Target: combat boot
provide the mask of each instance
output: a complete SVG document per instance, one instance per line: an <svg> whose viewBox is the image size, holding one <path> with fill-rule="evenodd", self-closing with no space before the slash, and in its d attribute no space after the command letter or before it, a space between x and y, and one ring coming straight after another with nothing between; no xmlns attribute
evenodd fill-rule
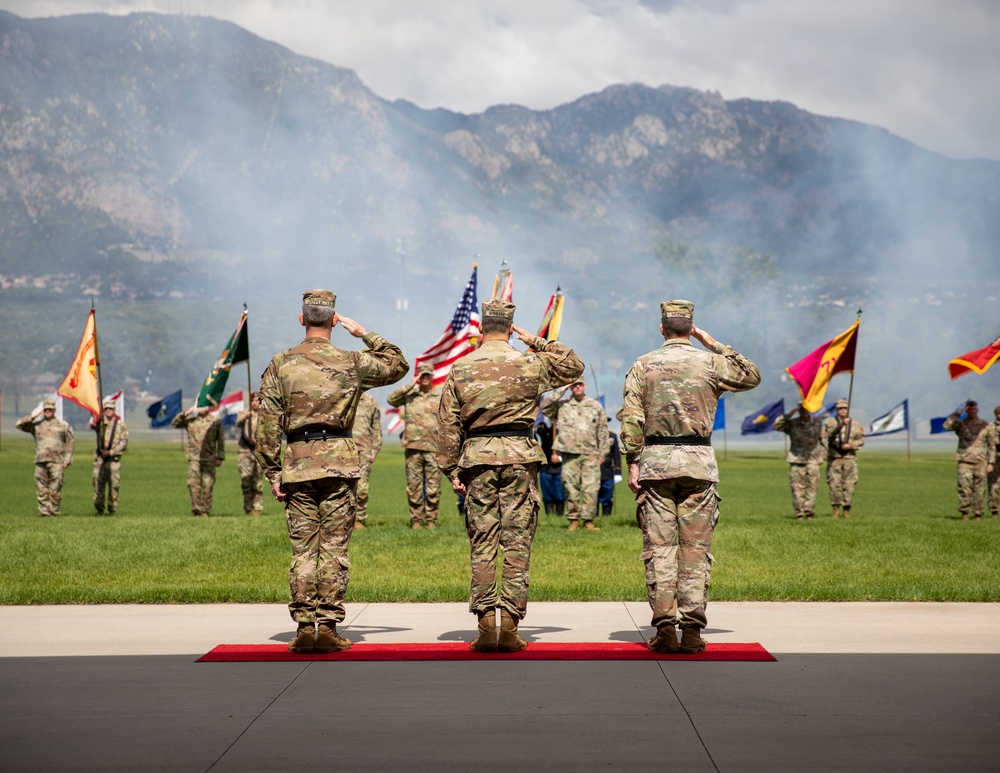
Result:
<svg viewBox="0 0 1000 773"><path fill-rule="evenodd" d="M500 614L501 618L497 649L500 652L517 652L526 649L528 645L524 639L520 637L517 631L519 621L515 618L505 609L501 609Z"/></svg>
<svg viewBox="0 0 1000 773"><path fill-rule="evenodd" d="M843 507L843 517L848 520L851 516L850 515L850 509L852 509L848 506Z"/></svg>
<svg viewBox="0 0 1000 773"><path fill-rule="evenodd" d="M411 526L412 531L413 530L420 530L422 527L419 521L414 521Z"/></svg>
<svg viewBox="0 0 1000 773"><path fill-rule="evenodd" d="M486 612L482 612L478 613L478 635L476 639L470 643L470 649L477 652L485 653L497 651L497 641L498 635L495 609L491 609Z"/></svg>
<svg viewBox="0 0 1000 773"><path fill-rule="evenodd" d="M577 520L572 520L569 525L568 527L568 531L574 531L579 529L579 524Z"/></svg>
<svg viewBox="0 0 1000 773"><path fill-rule="evenodd" d="M657 632L654 636L647 640L647 645L650 650L657 652L669 654L674 654L679 652L679 646L677 638L675 625L671 624L668 624L658 627Z"/></svg>
<svg viewBox="0 0 1000 773"><path fill-rule="evenodd" d="M354 530L363 530L366 528L363 521L356 520L354 526Z"/></svg>
<svg viewBox="0 0 1000 773"><path fill-rule="evenodd" d="M425 525L425 529L432 530L437 528L436 522L432 521L428 521Z"/></svg>
<svg viewBox="0 0 1000 773"><path fill-rule="evenodd" d="M596 526L592 521L588 521L584 523L584 529L590 531L599 531L600 527Z"/></svg>
<svg viewBox="0 0 1000 773"><path fill-rule="evenodd" d="M304 654L312 653L314 651L316 640L313 623L299 623L296 636L288 645L288 650L295 653Z"/></svg>
<svg viewBox="0 0 1000 773"><path fill-rule="evenodd" d="M315 640L314 652L321 653L337 652L350 649L352 645L351 641L339 635L336 629L336 623L333 621L325 621L318 624Z"/></svg>
<svg viewBox="0 0 1000 773"><path fill-rule="evenodd" d="M832 509L833 509L833 513L832 516L835 520L836 519L840 517L840 506L838 505L834 505Z"/></svg>
<svg viewBox="0 0 1000 773"><path fill-rule="evenodd" d="M707 645L700 635L700 629L694 626L682 628L682 636L678 651L683 654L693 654L704 651Z"/></svg>

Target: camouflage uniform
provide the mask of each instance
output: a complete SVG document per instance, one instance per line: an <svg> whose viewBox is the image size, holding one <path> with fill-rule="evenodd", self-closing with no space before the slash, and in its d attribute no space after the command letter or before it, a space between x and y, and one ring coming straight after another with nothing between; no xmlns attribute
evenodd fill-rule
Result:
<svg viewBox="0 0 1000 773"><path fill-rule="evenodd" d="M846 515L852 507L853 497L858 478L858 471L856 453L864 444L864 429L858 422L850 418L830 417L824 421L827 437L827 479L831 503L836 517L838 508L842 507ZM841 447L847 443L852 447L846 450Z"/></svg>
<svg viewBox="0 0 1000 773"><path fill-rule="evenodd" d="M128 443L128 430L125 420L115 417L109 422L103 416L95 428L97 443L95 450L93 474L94 496L94 508L101 515L105 510L105 493L107 490L107 513L115 513L118 508L121 473L121 455L126 451Z"/></svg>
<svg viewBox="0 0 1000 773"><path fill-rule="evenodd" d="M368 351L342 351L326 337L308 337L296 346L277 354L265 369L259 391L260 413L256 436L256 455L267 481L280 484L286 494L286 517L292 553L289 575L291 598L288 611L297 623L341 622L345 615L343 602L349 578L348 548L355 520L356 484L360 474L358 451L350 432L362 391L396 382L405 375L409 367L400 349L370 330L362 337ZM313 291L303 294L309 305L333 305L336 297L328 291ZM324 438L296 440L294 436L308 430L332 433ZM281 428L291 437L281 458Z"/></svg>
<svg viewBox="0 0 1000 773"><path fill-rule="evenodd" d="M957 414L953 414L944 421L944 429L955 432L958 437L958 446L956 455L957 467L957 487L960 513L965 520L971 514L976 518L981 518L983 514L987 495L987 465L995 465L997 452L997 443L994 425L978 417L959 418Z"/></svg>
<svg viewBox="0 0 1000 773"><path fill-rule="evenodd" d="M377 402L370 394L363 393L358 404L353 427L353 438L358 449L360 473L356 490L357 499L356 522L364 522L367 518L367 508L369 496L369 479L371 468L383 442L380 409Z"/></svg>
<svg viewBox="0 0 1000 773"><path fill-rule="evenodd" d="M795 516L799 519L810 519L814 516L819 477L819 470L826 454L827 435L824 423L800 408L797 417L793 418L792 411L780 417L774 422L774 430L788 434L790 441L790 446L786 458L790 466L789 475Z"/></svg>
<svg viewBox="0 0 1000 773"><path fill-rule="evenodd" d="M406 487L411 525L436 524L439 509L441 472L437 460L439 424L438 419L438 409L441 393L441 388L434 388L424 393L416 382L398 388L388 395L387 401L390 405L401 409L400 414L405 424L401 440L405 451Z"/></svg>
<svg viewBox="0 0 1000 773"><path fill-rule="evenodd" d="M1000 464L994 461L994 466L992 471L988 473L987 481L988 487L988 504L990 512L994 518L1000 517ZM995 444L994 446L996 456L1000 458L1000 406L995 411L996 419L993 424Z"/></svg>
<svg viewBox="0 0 1000 773"><path fill-rule="evenodd" d="M255 437L259 416L259 410L254 410L251 406L250 410L238 412L236 424L239 434L237 445L238 457L238 471L240 477L244 511L248 513L261 514L263 504L263 488L261 468L257 462L255 452Z"/></svg>
<svg viewBox="0 0 1000 773"><path fill-rule="evenodd" d="M65 468L72 464L74 445L74 434L71 426L66 422L53 416L35 423L34 416L28 415L16 421L16 428L33 435L35 439L35 472L34 476L39 513L42 516L56 516L60 514L61 491L63 485Z"/></svg>
<svg viewBox="0 0 1000 773"><path fill-rule="evenodd" d="M623 415L620 435L627 463L638 465L637 521L643 533L642 559L645 563L647 592L652 612L652 625L702 629L707 624L706 609L712 556L710 551L714 529L719 518L718 469L710 439L719 397L726 391L739 392L755 388L761 380L757 367L730 347L719 344L712 354L695 348L686 338L670 338L658 349L638 358L626 375L623 393ZM671 315L690 318L694 306L685 300L661 303L661 319Z"/></svg>
<svg viewBox="0 0 1000 773"><path fill-rule="evenodd" d="M438 458L442 472L450 481L457 477L466 485L466 526L470 541L471 574L470 611L477 614L488 613L499 606L517 621L525 616L529 590L529 570L531 546L537 523L539 500L537 473L544 456L532 433L539 395L553 388L573 382L581 375L584 366L575 353L561 342L535 338L529 345L536 351L523 354L501 339L486 341L476 350L455 362L446 380L440 402L441 445ZM483 303L483 314L512 318L515 305L499 301ZM497 588L497 567L498 549L503 553L499 594Z"/></svg>
<svg viewBox="0 0 1000 773"><path fill-rule="evenodd" d="M610 441L605 410L598 401L585 396L579 400L574 397L562 402L556 395L549 395L541 404L542 412L555 422L553 449L562 457L562 479L565 496L565 513L569 521L592 522L597 514L597 499L601 481L600 474L601 461L606 457L610 449Z"/></svg>
<svg viewBox="0 0 1000 773"><path fill-rule="evenodd" d="M188 472L187 481L190 494L192 514L196 516L207 516L211 513L213 492L217 468L225 458L224 433L222 425L218 418L209 413L200 416L197 408L176 415L172 421L173 428L186 428L187 434L186 454L188 461Z"/></svg>

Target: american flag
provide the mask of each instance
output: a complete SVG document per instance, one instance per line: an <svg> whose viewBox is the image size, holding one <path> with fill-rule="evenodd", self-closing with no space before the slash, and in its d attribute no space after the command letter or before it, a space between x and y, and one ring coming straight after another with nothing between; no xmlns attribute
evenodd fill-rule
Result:
<svg viewBox="0 0 1000 773"><path fill-rule="evenodd" d="M477 286L477 265L475 265L460 302L449 324L438 341L416 359L415 367L419 368L422 362L430 362L434 368L433 382L436 387L444 382L454 362L461 357L475 350L481 327L478 305Z"/></svg>
<svg viewBox="0 0 1000 773"><path fill-rule="evenodd" d="M384 413L388 420L386 431L387 434L393 434L402 427L404 423L401 417L401 411L397 408L390 408Z"/></svg>

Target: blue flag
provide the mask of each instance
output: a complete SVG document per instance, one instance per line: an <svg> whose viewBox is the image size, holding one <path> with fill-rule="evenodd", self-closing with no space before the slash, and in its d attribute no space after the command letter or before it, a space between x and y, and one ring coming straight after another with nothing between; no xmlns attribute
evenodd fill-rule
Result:
<svg viewBox="0 0 1000 773"><path fill-rule="evenodd" d="M148 407L146 412L150 420L150 428L156 428L169 427L173 418L181 412L182 404L182 392L179 390L162 398Z"/></svg>
<svg viewBox="0 0 1000 773"><path fill-rule="evenodd" d="M724 399L720 398L718 402L716 413L713 426L713 432L717 430L723 430L726 428L725 413L725 406Z"/></svg>
<svg viewBox="0 0 1000 773"><path fill-rule="evenodd" d="M948 432L943 425L948 416L941 417L934 417L930 419L930 434L942 434ZM959 413L959 419L964 419L969 415L965 411L967 401L962 401L952 413Z"/></svg>
<svg viewBox="0 0 1000 773"><path fill-rule="evenodd" d="M747 416L742 423L741 434L758 434L773 431L773 427L774 421L785 413L784 398L776 402L765 406L758 411Z"/></svg>

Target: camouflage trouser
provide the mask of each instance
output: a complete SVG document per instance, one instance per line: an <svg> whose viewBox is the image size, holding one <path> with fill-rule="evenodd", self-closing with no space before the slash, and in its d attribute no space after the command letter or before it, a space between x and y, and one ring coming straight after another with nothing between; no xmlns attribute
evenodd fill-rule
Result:
<svg viewBox="0 0 1000 773"><path fill-rule="evenodd" d="M356 521L362 522L366 521L368 515L367 510L370 489L369 482L370 473L372 465L372 461L365 456L365 458L359 458L360 476L357 483L356 490L357 503L356 514Z"/></svg>
<svg viewBox="0 0 1000 773"><path fill-rule="evenodd" d="M539 497L536 480L538 464L501 466L478 466L461 471L461 479L467 487L466 502L466 527L470 542L471 570L470 609L473 613L487 612L500 606L517 619L525 617L529 591L529 572L531 547L537 524ZM503 553L499 592L497 588L497 570L498 550Z"/></svg>
<svg viewBox="0 0 1000 773"><path fill-rule="evenodd" d="M36 462L34 478L36 486L36 495L40 516L56 515L60 514L61 491L64 479L64 468L62 462Z"/></svg>
<svg viewBox="0 0 1000 773"><path fill-rule="evenodd" d="M829 488L831 505L835 507L842 506L848 508L852 506L853 497L858 478L857 460L853 455L837 459L829 459L827 466L827 480Z"/></svg>
<svg viewBox="0 0 1000 773"><path fill-rule="evenodd" d="M959 510L962 515L971 514L978 517L983 516L987 492L987 476L985 463L969 463L959 462L957 466L957 488L959 504Z"/></svg>
<svg viewBox="0 0 1000 773"><path fill-rule="evenodd" d="M291 600L289 609L292 619L301 623L332 621L339 622L345 618L344 599L349 579L348 547L355 520L356 479L325 478L311 481L283 484L288 497L285 503L288 533L293 555L289 573Z"/></svg>
<svg viewBox="0 0 1000 773"><path fill-rule="evenodd" d="M819 465L814 463L807 464L791 464L789 473L793 507L796 517L814 516L819 477Z"/></svg>
<svg viewBox="0 0 1000 773"><path fill-rule="evenodd" d="M666 624L703 628L707 625L706 609L713 558L710 551L714 529L719 519L719 500L715 483L685 477L676 479L643 481L637 500L637 521L643 533L643 550L641 554L645 567L648 599L653 612L652 625L656 627Z"/></svg>
<svg viewBox="0 0 1000 773"><path fill-rule="evenodd" d="M1000 512L1000 459L999 457L992 472L988 473L987 482L989 492L988 497L988 503L989 509L994 515Z"/></svg>
<svg viewBox="0 0 1000 773"><path fill-rule="evenodd" d="M262 512L263 494L262 472L256 460L253 449L240 446L238 450L238 471L240 476L244 511Z"/></svg>
<svg viewBox="0 0 1000 773"><path fill-rule="evenodd" d="M217 467L214 459L209 461L189 460L187 481L190 494L192 513L196 515L209 514L212 508L212 499Z"/></svg>
<svg viewBox="0 0 1000 773"><path fill-rule="evenodd" d="M121 465L120 459L107 459L96 457L94 463L93 474L94 496L94 507L98 513L103 513L105 509L105 492L107 492L107 511L112 514L118 510L119 491L121 479L120 475Z"/></svg>
<svg viewBox="0 0 1000 773"><path fill-rule="evenodd" d="M439 508L441 475L435 452L406 449L405 454L406 487L411 523L436 523Z"/></svg>
<svg viewBox="0 0 1000 773"><path fill-rule="evenodd" d="M565 496L565 507L566 517L571 521L580 520L593 521L597 512L597 498L600 487L600 465L590 455L562 453L562 479Z"/></svg>

